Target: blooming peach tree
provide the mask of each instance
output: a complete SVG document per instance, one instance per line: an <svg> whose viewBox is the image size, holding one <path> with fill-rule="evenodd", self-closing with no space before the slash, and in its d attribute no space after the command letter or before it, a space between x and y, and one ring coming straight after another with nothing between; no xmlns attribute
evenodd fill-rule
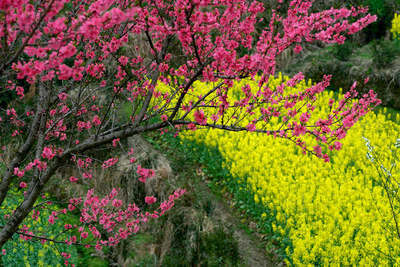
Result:
<svg viewBox="0 0 400 267"><path fill-rule="evenodd" d="M275 73L276 59L284 50L291 49L300 54L304 42L343 43L348 35L354 34L376 20L365 8L332 9L311 13L312 0L277 1L276 9L268 19L262 1L238 0L43 0L1 0L0 5L0 74L1 94L11 92L15 99L2 105L0 112L0 131L4 169L1 173L0 190L0 205L4 204L10 190L17 188L23 199L14 211L5 216L5 224L0 226L0 248L16 233L26 240L62 242L97 247L112 246L138 231L142 224L165 213L185 191L179 188L167 199L158 204L154 196L146 196L149 211L132 203L124 203L118 197L118 188L113 189L107 196L99 197L92 188L84 195L70 198L67 208L52 212L46 223L52 223L66 213L79 211L81 225L65 225L66 233L72 232L66 240L54 240L41 233L33 232L22 223L28 216L35 217L45 205L36 205L56 171L65 164L74 165L81 175L63 178L65 183L79 183L87 179L92 179L95 167L112 168L120 159L115 155L97 165L92 149L107 148L111 153L128 137L148 132L169 129L175 131L208 127L232 131L251 131L260 132L291 140L307 152L312 153L328 161L327 151L341 148L340 140L358 119L380 102L372 91L359 97L354 85L342 99L331 100L331 112L328 117L310 121L318 95L329 85L330 75L303 91L287 94L287 90L304 79L301 72L274 90L268 88L268 78ZM254 79L258 81L258 91L251 90L249 86L242 86L243 96L232 104L228 98L228 93L234 82L243 78ZM154 175L154 171L138 165L137 172L140 181L144 183ZM205 94L197 93L193 84L198 81L216 84ZM130 106L129 120L124 120L118 115L119 107ZM283 125L275 129L269 127L269 122L277 117ZM132 150L127 153L133 164ZM278 12L285 5L285 15ZM163 83L169 90L159 89ZM312 137L313 145L305 141ZM259 31L261 24L268 26Z"/></svg>

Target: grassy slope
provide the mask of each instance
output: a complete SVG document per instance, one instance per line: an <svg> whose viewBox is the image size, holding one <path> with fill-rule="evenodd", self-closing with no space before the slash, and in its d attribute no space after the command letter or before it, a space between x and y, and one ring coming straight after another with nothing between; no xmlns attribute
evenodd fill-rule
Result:
<svg viewBox="0 0 400 267"><path fill-rule="evenodd" d="M199 239L200 249L197 261L192 263L204 264L213 266L214 260L220 261L220 264L256 266L275 266L282 263L283 251L274 240L271 232L261 232L260 228L267 229L272 229L260 224L271 224L268 220L258 221L252 220L252 215L256 216L254 210L265 212L263 208L255 209L249 205L254 205L253 196L242 192L240 196L233 196L233 187L237 186L227 170L222 168L222 158L217 150L202 145L185 142L181 144L179 139L167 134L161 137L153 135L147 138L156 148L164 153L170 161L171 166L183 188L189 190L185 198L190 200L189 206L193 207L212 221L214 229L223 229L225 238L231 239L232 244L237 243L240 260L236 263L231 260L236 257L233 253L228 258L223 244L219 244L217 231L208 235L205 240ZM188 203L180 204L169 214L170 218L180 213L180 210L188 206ZM171 256L178 252L182 254L183 248L178 246L170 250ZM206 224L199 223L201 229ZM212 247L214 252L205 248ZM208 231L203 229L199 233ZM249 213L251 209L254 214Z"/></svg>

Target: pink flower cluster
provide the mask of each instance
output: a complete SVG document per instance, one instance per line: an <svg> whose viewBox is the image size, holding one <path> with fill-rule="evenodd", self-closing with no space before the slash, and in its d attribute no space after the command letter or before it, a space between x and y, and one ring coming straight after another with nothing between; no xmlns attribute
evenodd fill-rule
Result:
<svg viewBox="0 0 400 267"><path fill-rule="evenodd" d="M50 147L46 147L43 149L42 156L44 158L50 160L57 154L54 152L53 151Z"/></svg>
<svg viewBox="0 0 400 267"><path fill-rule="evenodd" d="M138 165L137 168L137 173L139 176L138 180L144 183L148 180L146 179L152 178L155 174L154 170L150 169L142 168L141 165Z"/></svg>
<svg viewBox="0 0 400 267"><path fill-rule="evenodd" d="M162 202L157 210L150 212L143 212L134 204L125 205L121 200L116 198L120 190L114 189L106 196L101 198L93 194L93 190L89 190L84 201L77 199L71 199L69 210L73 210L82 203L81 215L80 220L84 226L73 226L69 224L65 225L66 230L78 227L81 240L86 239L90 236L96 240L96 249L101 249L102 246L112 246L116 245L122 240L127 238L138 231L141 224L147 222L149 218L157 218L162 215L174 206L175 201L185 193L185 190L181 189L176 190L173 194L169 196L168 200ZM152 196L145 198L145 202L150 205L155 203L157 199ZM108 234L108 238L104 240L99 231L99 227L103 228ZM77 242L77 236L72 236L65 241L69 244ZM49 218L53 223L56 218L57 213L53 213Z"/></svg>
<svg viewBox="0 0 400 267"><path fill-rule="evenodd" d="M102 168L105 169L106 169L116 164L119 160L118 158L111 158L109 159L103 162L105 163L102 164Z"/></svg>

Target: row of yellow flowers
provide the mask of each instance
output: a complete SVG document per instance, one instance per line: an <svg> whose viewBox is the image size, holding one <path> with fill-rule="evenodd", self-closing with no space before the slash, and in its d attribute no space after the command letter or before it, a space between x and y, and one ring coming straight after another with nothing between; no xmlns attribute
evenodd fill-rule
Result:
<svg viewBox="0 0 400 267"><path fill-rule="evenodd" d="M248 186L254 194L254 201L275 212L275 220L273 230L283 236L289 237L292 245L287 247L286 251L291 263L297 265L332 264L372 266L393 264L400 265L400 240L396 239L390 206L383 189L377 182L377 172L366 156L367 150L363 137L368 138L376 149L389 150L400 135L399 114L390 119L385 110L377 113L371 113L355 125L343 142L345 148L331 155L331 163L326 163L316 157L303 154L299 148L289 141L251 132L232 132L202 129L183 133L182 138L217 147L225 159L226 165L232 175ZM317 108L322 118L329 112L328 100L335 97L334 92L323 92ZM199 94L207 92L214 85L210 84L197 83L194 91ZM240 94L243 82L236 84L228 95L233 98ZM270 88L274 88L287 78L281 75L270 80ZM294 89L303 89L311 84L303 82ZM395 166L393 172L399 172L399 168ZM264 213L262 217L273 216ZM256 87L256 83L250 83L252 87Z"/></svg>

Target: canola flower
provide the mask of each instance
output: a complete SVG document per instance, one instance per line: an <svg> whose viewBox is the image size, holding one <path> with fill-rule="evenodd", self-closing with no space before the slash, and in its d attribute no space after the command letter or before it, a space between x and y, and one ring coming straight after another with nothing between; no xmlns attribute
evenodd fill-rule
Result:
<svg viewBox="0 0 400 267"><path fill-rule="evenodd" d="M275 222L272 230L290 239L291 243L286 249L288 264L299 265L358 265L365 266L400 265L400 241L396 239L390 207L383 188L374 178L377 174L373 166L366 157L367 151L363 137L368 138L375 148L384 150L396 142L400 132L400 115L396 114L395 118L391 118L383 111L376 114L371 112L354 126L343 141L343 149L331 154L331 164L310 155L304 155L301 150L288 140L278 139L262 134L247 132L230 132L213 129L202 129L181 133L182 138L217 147L225 160L226 167L241 183L245 183L254 194L254 201L263 205L275 213ZM317 104L318 114L322 117L329 112L328 100L335 97L333 92L325 91L319 99ZM246 81L236 83L229 95L233 98L240 95L242 86ZM280 75L269 80L271 89L289 78ZM212 85L197 83L194 90L205 91ZM303 89L312 83L303 81L294 88ZM398 173L400 169L397 165L392 171ZM261 217L274 216L271 214L263 213ZM250 86L256 86L255 82L249 82Z"/></svg>
<svg viewBox="0 0 400 267"><path fill-rule="evenodd" d="M392 26L391 31L393 35L394 40L395 39L400 38L400 14L398 14L396 13L393 20L392 21Z"/></svg>

